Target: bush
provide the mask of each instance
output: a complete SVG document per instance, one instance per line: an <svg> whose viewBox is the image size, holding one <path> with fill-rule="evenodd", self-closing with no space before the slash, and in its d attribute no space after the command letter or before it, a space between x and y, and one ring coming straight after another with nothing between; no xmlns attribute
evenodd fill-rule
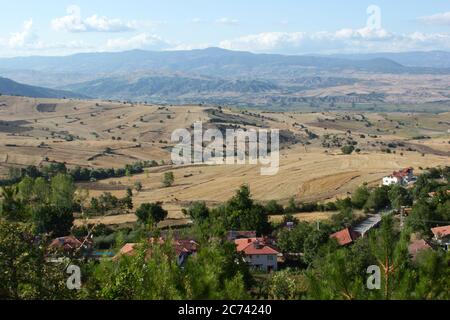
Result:
<svg viewBox="0 0 450 320"><path fill-rule="evenodd" d="M284 214L284 209L282 205L278 204L275 200L272 200L268 202L265 207L267 214L278 215L280 215Z"/></svg>
<svg viewBox="0 0 450 320"><path fill-rule="evenodd" d="M341 148L342 153L346 155L350 155L355 150L354 146L350 145L347 145Z"/></svg>
<svg viewBox="0 0 450 320"><path fill-rule="evenodd" d="M168 212L162 208L162 204L161 202L158 202L154 203L145 203L140 206L136 211L136 216L138 217L138 221L145 224L146 223L151 222L155 224L156 224L163 220L167 217Z"/></svg>

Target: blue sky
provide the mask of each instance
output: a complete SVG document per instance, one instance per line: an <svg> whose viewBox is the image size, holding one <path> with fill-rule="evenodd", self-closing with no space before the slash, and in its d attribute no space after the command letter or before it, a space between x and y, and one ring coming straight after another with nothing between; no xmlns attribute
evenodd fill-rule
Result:
<svg viewBox="0 0 450 320"><path fill-rule="evenodd" d="M434 0L398 0L394 1L336 0L305 1L283 0L272 1L266 0L175 0L153 1L144 0L110 1L104 0L52 1L48 0L34 1L15 0L3 3L0 24L0 56L39 55L63 55L81 52L104 51L118 51L130 49L169 50L200 48L215 46L236 50L290 54L323 53L344 53L422 50L450 50L450 1Z"/></svg>

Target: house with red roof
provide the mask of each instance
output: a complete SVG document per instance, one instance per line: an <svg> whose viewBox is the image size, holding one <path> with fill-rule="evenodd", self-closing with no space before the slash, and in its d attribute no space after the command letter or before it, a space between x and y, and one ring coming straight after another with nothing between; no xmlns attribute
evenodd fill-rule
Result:
<svg viewBox="0 0 450 320"><path fill-rule="evenodd" d="M434 240L441 246L445 248L445 250L450 251L450 225L446 226L445 226L433 228L431 230L434 236Z"/></svg>
<svg viewBox="0 0 450 320"><path fill-rule="evenodd" d="M65 237L60 237L55 239L49 244L48 249L49 253L53 255L62 255L60 254L69 255L77 255L84 256L89 255L92 248L92 242L88 239L84 239L80 240L73 236L67 236Z"/></svg>
<svg viewBox="0 0 450 320"><path fill-rule="evenodd" d="M387 186L396 185L394 184L404 185L408 184L414 180L414 169L412 168L405 168L398 171L395 171L390 175L383 178L383 185Z"/></svg>
<svg viewBox="0 0 450 320"><path fill-rule="evenodd" d="M243 254L245 260L250 266L265 272L277 271L278 267L278 257L281 253L265 238L258 238L249 238L235 239L236 250Z"/></svg>
<svg viewBox="0 0 450 320"><path fill-rule="evenodd" d="M350 228L347 228L330 235L330 239L336 239L339 245L344 246L350 245L351 244L357 239L360 237L360 234L354 231Z"/></svg>
<svg viewBox="0 0 450 320"><path fill-rule="evenodd" d="M193 240L183 239L172 239L172 247L176 253L177 263L179 266L183 266L187 260L189 256L196 254L198 249L198 243ZM127 243L120 249L116 256L114 256L113 260L116 260L122 256L132 256L136 254L136 250L140 244L132 243ZM167 241L162 238L150 238L149 241L149 247L146 253L147 258L151 256L152 249L152 245L156 244L159 245L163 245Z"/></svg>

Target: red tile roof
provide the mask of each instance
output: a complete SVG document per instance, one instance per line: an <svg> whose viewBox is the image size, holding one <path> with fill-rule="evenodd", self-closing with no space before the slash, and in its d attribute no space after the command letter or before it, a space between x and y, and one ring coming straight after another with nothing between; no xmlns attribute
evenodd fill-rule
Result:
<svg viewBox="0 0 450 320"><path fill-rule="evenodd" d="M247 255L278 255L280 252L268 244L264 238L250 238L246 239L237 239L234 241L237 247L236 248L238 252L242 252Z"/></svg>
<svg viewBox="0 0 450 320"><path fill-rule="evenodd" d="M359 234L358 234L350 229L348 228L347 228L330 235L330 238L332 238L336 239L338 243L342 246L344 246L350 244L359 237Z"/></svg>
<svg viewBox="0 0 450 320"><path fill-rule="evenodd" d="M199 245L195 241L191 240L173 240L172 244L175 251L178 256L183 253L193 253L197 251ZM122 255L132 256L135 252L136 246L139 244L133 243L126 243L120 250L116 257ZM151 245L156 243L160 245L164 244L165 240L162 238L152 238L148 240ZM147 255L151 254L151 250L149 247Z"/></svg>
<svg viewBox="0 0 450 320"><path fill-rule="evenodd" d="M119 253L122 255L128 255L130 256L134 254L134 250L136 245L138 245L135 243L127 243L120 249Z"/></svg>
<svg viewBox="0 0 450 320"><path fill-rule="evenodd" d="M434 235L440 237L444 237L450 235L450 225L446 226L433 228L431 230Z"/></svg>
<svg viewBox="0 0 450 320"><path fill-rule="evenodd" d="M408 247L408 251L411 255L415 257L418 252L422 250L432 249L431 248L431 247L425 240L421 239L421 240L412 241Z"/></svg>
<svg viewBox="0 0 450 320"><path fill-rule="evenodd" d="M50 249L58 249L66 251L76 250L82 246L82 242L80 241L76 238L72 236L65 236L67 237L62 237L54 239L49 246Z"/></svg>

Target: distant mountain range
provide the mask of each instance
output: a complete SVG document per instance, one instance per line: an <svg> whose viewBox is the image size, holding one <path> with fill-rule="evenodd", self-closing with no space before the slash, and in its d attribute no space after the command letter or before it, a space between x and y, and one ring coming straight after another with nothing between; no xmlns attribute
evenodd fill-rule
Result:
<svg viewBox="0 0 450 320"><path fill-rule="evenodd" d="M382 53L360 54L349 54L333 55L332 57L349 59L352 60L366 60L380 58L389 59L405 66L414 67L437 68L450 68L450 52L442 51L430 51L428 52L411 52L389 53Z"/></svg>
<svg viewBox="0 0 450 320"><path fill-rule="evenodd" d="M216 48L198 50L180 51L148 51L138 50L110 53L85 53L59 57L24 57L0 59L0 71L17 70L25 70L37 72L56 73L108 75L124 73L147 72L179 72L217 77L262 76L281 76L288 70L291 74L295 69L336 70L352 69L357 71L392 73L441 73L450 71L441 68L449 62L433 63L434 68L426 66L427 57L436 55L433 53L410 53L409 61L418 61L418 65L405 66L384 54L377 56L363 55L341 56L290 56L274 54L255 54L248 52L233 51ZM408 55L391 55L405 60Z"/></svg>
<svg viewBox="0 0 450 320"><path fill-rule="evenodd" d="M25 96L39 98L60 98L58 99L67 98L87 98L88 96L81 94L68 91L52 89L22 84L6 78L0 77L0 94L6 95L10 95Z"/></svg>
<svg viewBox="0 0 450 320"><path fill-rule="evenodd" d="M380 102L380 96L389 101L389 94L377 92L378 88L394 85L385 80L381 81L372 75L420 76L425 74L440 77L450 75L450 53L441 51L423 52L320 56L316 55L292 56L273 54L255 54L248 52L233 51L216 48L209 48L200 50L158 52L138 50L110 53L85 53L59 57L24 57L0 59L0 75L28 84L75 92L81 96L88 96L96 98L156 102L183 103L197 103L203 102L212 103L265 104L278 103L282 105L291 105L299 102L310 103L304 96L305 91L312 96L319 94L321 99L329 103L336 101L354 101L371 102L376 96L376 102ZM341 92L336 89L329 95L325 91L316 92L311 90L346 87L349 91L354 84L360 92ZM445 88L435 95L431 93L433 101L447 101L450 97ZM423 98L427 98L427 93L417 92L408 88L411 99L418 94ZM407 96L400 94L398 100Z"/></svg>

